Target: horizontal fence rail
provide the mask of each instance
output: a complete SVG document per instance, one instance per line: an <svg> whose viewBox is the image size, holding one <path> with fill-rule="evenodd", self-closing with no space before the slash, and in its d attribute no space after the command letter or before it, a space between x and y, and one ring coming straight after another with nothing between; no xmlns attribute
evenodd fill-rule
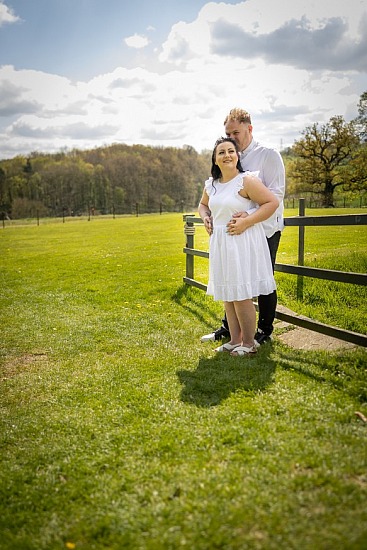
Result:
<svg viewBox="0 0 367 550"><path fill-rule="evenodd" d="M300 266L296 266L288 264L275 264L275 270L279 272L284 272L286 273L333 281L361 285L367 285L367 274L364 274L352 272L343 272L334 270L330 270Z"/></svg>
<svg viewBox="0 0 367 550"><path fill-rule="evenodd" d="M308 226L321 226L344 225L367 225L367 214L350 214L348 215L336 215L314 216L297 216L285 218L285 226L297 226L301 227Z"/></svg>
<svg viewBox="0 0 367 550"><path fill-rule="evenodd" d="M283 264L275 263L275 271L297 275L297 296L302 299L303 293L303 277L309 277L358 285L367 285L367 274L315 268L304 266L304 232L306 226L361 225L367 225L367 214L312 216L304 216L304 199L300 199L299 210L299 215L283 219L285 227L295 226L299 228L298 249L298 265ZM320 333L340 339L360 346L367 347L367 335L361 334L318 322L300 315L292 315L282 312L277 309L276 314L277 319ZM184 230L186 237L186 246L182 249L186 256L186 273L183 279L185 284L206 291L208 286L194 279L194 256L208 258L210 253L194 248L195 225L203 225L201 218L193 215L184 215L183 218L185 223Z"/></svg>

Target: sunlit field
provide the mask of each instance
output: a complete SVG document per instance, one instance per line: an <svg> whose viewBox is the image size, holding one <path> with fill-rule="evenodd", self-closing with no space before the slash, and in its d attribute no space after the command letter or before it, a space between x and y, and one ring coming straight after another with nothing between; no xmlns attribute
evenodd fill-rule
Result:
<svg viewBox="0 0 367 550"><path fill-rule="evenodd" d="M108 549L155 550L185 548L200 550L224 549L365 550L367 538L366 425L367 409L367 350L301 351L287 347L277 336L250 359L214 353L214 344L202 344L199 337L219 324L223 305L213 302L204 292L184 285L185 265L182 213L134 217L52 220L10 222L0 229L0 304L2 315L0 363L1 387L0 550ZM366 317L366 288L306 280L304 302L297 301L295 276L276 273L280 304L324 322L365 333ZM366 227L360 227L306 229L306 265L366 272ZM297 229L285 228L277 261L296 264ZM195 277L206 283L208 261L195 258ZM202 227L196 229L196 248L207 249L207 238Z"/></svg>

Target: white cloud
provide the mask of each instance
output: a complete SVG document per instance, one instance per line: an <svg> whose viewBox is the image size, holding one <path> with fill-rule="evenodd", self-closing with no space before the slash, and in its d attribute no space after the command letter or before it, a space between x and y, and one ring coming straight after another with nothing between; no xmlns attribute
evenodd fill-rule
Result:
<svg viewBox="0 0 367 550"><path fill-rule="evenodd" d="M21 20L19 17L14 14L12 9L4 4L3 2L0 2L0 27L5 24L10 24L18 22Z"/></svg>
<svg viewBox="0 0 367 550"><path fill-rule="evenodd" d="M268 0L249 0L235 5L208 3L203 7L195 21L191 23L179 23L174 25L162 48L160 60L180 66L185 65L194 59L206 56L221 56L252 60L260 57L271 63L278 63L308 69L356 70L365 72L367 65L367 5L365 0L349 0L348 5L338 0L325 0L318 2L299 0L284 3L273 10L269 10Z"/></svg>
<svg viewBox="0 0 367 550"><path fill-rule="evenodd" d="M8 95L8 110L15 118L7 127L5 149L21 138L28 138L28 150L51 150L60 146L60 138L67 147L94 147L98 141L152 144L179 146L190 144L198 150L210 148L223 129L223 120L229 108L237 105L247 108L252 112L256 135L269 144L279 147L280 142L289 145L305 125L344 112L352 104L357 105L358 96L352 93L346 96L339 93L349 85L349 79L344 75L325 74L317 78L311 78L307 70L291 70L292 84L289 83L289 69L282 66L267 66L263 61L252 65L243 64L234 71L233 65L222 61L221 65L214 63L200 65L200 70L182 71L173 70L161 75L140 68L132 70L121 68L83 83L74 84L66 79L33 71L16 71L8 67L6 71L7 80L13 83ZM220 79L212 76L220 73Z"/></svg>
<svg viewBox="0 0 367 550"><path fill-rule="evenodd" d="M3 156L38 150L54 151L66 146L82 148L117 142L181 147L187 143L199 150L210 148L223 131L223 120L229 109L236 106L248 109L252 114L255 138L276 147L291 145L307 125L328 120L336 114L351 118L356 117L359 97L367 89L365 47L367 23L364 19L366 0L349 0L347 7L339 0L308 1L292 0L274 10L269 10L268 0L248 0L235 5L207 3L192 23L177 22L160 48L160 57L144 64L149 70L142 67L129 68L121 67L85 82L73 82L66 78L38 71L16 70L10 66L0 67L0 112L6 121L0 136L0 147ZM128 46L138 48L148 44L145 37L133 35Z"/></svg>
<svg viewBox="0 0 367 550"><path fill-rule="evenodd" d="M6 117L21 113L25 113L39 111L42 107L36 100L30 99L25 99L23 95L27 88L17 87L12 81L4 79L0 82L0 116Z"/></svg>
<svg viewBox="0 0 367 550"><path fill-rule="evenodd" d="M125 38L124 41L128 46L132 48L139 49L146 47L149 43L149 40L144 36L136 34L133 35Z"/></svg>

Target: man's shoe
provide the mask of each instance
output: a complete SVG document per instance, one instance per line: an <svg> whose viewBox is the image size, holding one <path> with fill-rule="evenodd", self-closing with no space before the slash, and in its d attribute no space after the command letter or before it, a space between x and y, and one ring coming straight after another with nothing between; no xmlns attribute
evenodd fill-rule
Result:
<svg viewBox="0 0 367 550"><path fill-rule="evenodd" d="M258 345L262 345L268 342L271 342L272 340L272 336L265 333L260 329L258 329L255 335L255 343L256 341Z"/></svg>
<svg viewBox="0 0 367 550"><path fill-rule="evenodd" d="M209 334L205 335L201 337L201 342L203 343L212 341L213 342L224 339L225 338L229 338L230 334L229 330L222 326L220 328L213 332Z"/></svg>

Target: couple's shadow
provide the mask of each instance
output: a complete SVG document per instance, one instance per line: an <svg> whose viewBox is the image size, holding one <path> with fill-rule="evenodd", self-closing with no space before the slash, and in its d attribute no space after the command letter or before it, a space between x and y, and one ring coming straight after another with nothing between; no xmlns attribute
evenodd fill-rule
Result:
<svg viewBox="0 0 367 550"><path fill-rule="evenodd" d="M260 348L257 354L251 357L232 357L226 353L218 353L213 357L200 359L196 370L180 370L176 372L182 385L181 400L199 407L210 407L217 406L232 394L241 391L250 395L264 391L274 382L275 364L271 356L271 346L267 345Z"/></svg>

